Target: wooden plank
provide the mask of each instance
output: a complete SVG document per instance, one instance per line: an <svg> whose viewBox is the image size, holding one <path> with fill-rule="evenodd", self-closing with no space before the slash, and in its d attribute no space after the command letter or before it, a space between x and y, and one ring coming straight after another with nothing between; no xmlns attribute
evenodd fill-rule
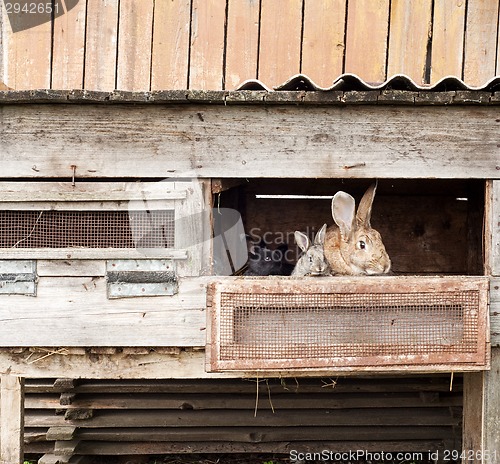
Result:
<svg viewBox="0 0 500 464"><path fill-rule="evenodd" d="M328 0L323 2L320 9L316 3L306 1L304 7L304 17L302 51L302 67L301 72L309 77L318 85L325 87L331 86L333 82L343 71L343 60L345 48L345 36L346 0Z"/></svg>
<svg viewBox="0 0 500 464"><path fill-rule="evenodd" d="M36 259L48 260L52 259L61 260L73 260L80 259L85 260L108 259L164 259L185 260L189 258L188 250L179 249L158 248L1 248L0 251L3 259L32 259L36 256ZM184 267L189 270L189 263Z"/></svg>
<svg viewBox="0 0 500 464"><path fill-rule="evenodd" d="M467 3L467 13L465 29L465 41L464 64L463 79L470 86L482 86L495 75L496 67L497 32L499 13L499 6L498 2L486 0L469 0Z"/></svg>
<svg viewBox="0 0 500 464"><path fill-rule="evenodd" d="M79 395L132 394L136 395L147 394L175 394L180 391L186 394L212 395L222 393L236 395L255 395L258 382L261 397L265 398L269 391L273 396L285 394L295 395L299 393L303 394L342 395L357 393L370 396L407 393L417 394L426 397L437 394L442 399L451 395L462 397L462 375L455 373L450 392L450 373L423 376L389 376L371 375L344 377L339 381L334 381L330 378L271 378L264 382L253 378L239 378L235 379L219 378L198 379L168 378L153 381L149 380L120 379L82 380L73 390ZM41 379L27 379L26 391L31 394L54 393L53 380L47 380ZM141 356L148 356L153 352L159 353L159 349L154 347ZM79 355L67 354L76 360L85 356L85 352ZM180 349L176 355L170 354L166 356L182 356ZM27 357L28 349L24 349Z"/></svg>
<svg viewBox="0 0 500 464"><path fill-rule="evenodd" d="M37 260L37 275L41 277L44 276L81 276L104 277L106 274L105 261L101 259L102 260Z"/></svg>
<svg viewBox="0 0 500 464"><path fill-rule="evenodd" d="M484 409L484 435L483 450L489 450L491 454L495 450L500 450L500 435L498 431L500 428L500 390L498 386L500 379L500 347L492 348L491 357L491 370L485 374L485 394L484 398L485 402Z"/></svg>
<svg viewBox="0 0 500 464"><path fill-rule="evenodd" d="M490 321L491 341L491 345L496 347L500 345L500 277L492 277L490 283Z"/></svg>
<svg viewBox="0 0 500 464"><path fill-rule="evenodd" d="M192 6L190 50L189 82L188 87L191 89L214 90L220 90L224 88L223 75L224 46L225 36L225 23L226 3L218 0L192 0Z"/></svg>
<svg viewBox="0 0 500 464"><path fill-rule="evenodd" d="M386 79L387 44L387 38L389 30L389 0L359 0L348 3L345 60L345 67L344 72L356 74L367 82L380 83Z"/></svg>
<svg viewBox="0 0 500 464"><path fill-rule="evenodd" d="M387 441L314 441L294 442L246 443L203 442L141 443L135 442L118 444L102 442L83 442L79 448L79 452L89 454L111 455L116 456L126 454L157 454L155 455L192 453L199 454L230 454L239 453L246 454L250 453L259 454L266 453L273 456L280 454L290 454L298 456L303 452L316 453L320 450L335 450L335 452L349 452L353 450L365 450L374 454L382 449L386 452L423 452L425 457L430 450L441 450L446 449L441 439L430 439L428 440L409 440L404 442L391 440Z"/></svg>
<svg viewBox="0 0 500 464"><path fill-rule="evenodd" d="M186 189L176 188L174 182L88 182L83 183L77 182L73 185L69 180L68 182L41 182L37 183L17 182L0 182L1 197L0 202L4 208L6 202L89 202L142 200L146 201L153 200L182 200L187 198Z"/></svg>
<svg viewBox="0 0 500 464"><path fill-rule="evenodd" d="M152 51L151 90L170 89L186 89L188 85L189 40L191 0L172 0L168 1L155 2L154 11L154 25Z"/></svg>
<svg viewBox="0 0 500 464"><path fill-rule="evenodd" d="M489 203L490 210L488 214L490 218L488 222L489 228L486 229L486 239L488 242L486 245L486 249L488 253L486 262L490 264L490 270L492 275L496 276L500 276L500 181L492 181L488 190L487 193L490 198L490 203L487 202L487 206ZM491 243L489 240L491 236Z"/></svg>
<svg viewBox="0 0 500 464"><path fill-rule="evenodd" d="M184 261L177 261L177 272L183 276L189 276L210 275L211 251L211 226L211 194L209 182L199 182L195 180L192 182L175 182L175 190L188 191L189 196L186 200L177 202L175 216L175 247L187 251L188 259Z"/></svg>
<svg viewBox="0 0 500 464"><path fill-rule="evenodd" d="M261 13L258 78L270 88L277 86L285 82L292 76L300 72L300 59L302 16L302 0L261 0Z"/></svg>
<svg viewBox="0 0 500 464"><path fill-rule="evenodd" d="M5 464L22 464L23 460L23 442L24 420L24 379L13 375L6 375L2 372L0 387L0 403L1 407L0 424L0 463Z"/></svg>
<svg viewBox="0 0 500 464"><path fill-rule="evenodd" d="M205 353L201 350L182 350L175 354L165 354L153 349L147 355L141 354L136 355L119 352L109 355L96 353L92 355L72 354L69 349L56 351L48 349L34 354L28 351L17 353L6 350L0 350L0 366L8 366L12 375L42 379L63 376L70 376L76 378L115 379L226 379L237 378L256 379L257 374L251 371L224 373L207 373L205 369ZM258 378L281 379L288 377L300 378L298 382L301 389L306 377L327 377L326 386L332 377L353 375L353 372L346 369L332 371L331 369L303 369L299 371L288 370L260 372ZM356 369L354 376L388 374L387 367L372 366L367 369ZM387 391L386 380L382 387L376 379L369 379L373 386L359 385L365 391ZM421 389L422 385L416 386L406 379L403 380L404 386L393 379L391 383L402 392L412 388ZM430 373L435 374L439 372L439 366L428 366L414 372L421 374ZM294 378L287 381L288 388L296 388L297 382ZM144 391L144 386L131 385L130 391ZM408 371L396 371L391 371L391 375L402 374L408 375ZM247 388L255 388L254 384L249 383ZM450 383L448 379L445 389L449 389ZM265 395L267 390L260 390ZM117 388L112 385L106 388ZM460 383L456 388L461 389ZM424 386L427 390L430 386ZM442 385L438 387L443 390Z"/></svg>
<svg viewBox="0 0 500 464"><path fill-rule="evenodd" d="M106 279L95 277L40 277L37 286L37 297L20 297L15 302L15 309L11 306L0 308L0 317L3 335L0 343L4 346L144 346L148 345L167 346L203 346L205 342L204 338L205 318L205 296L204 283L196 279L182 279L179 283L179 294L174 296L141 298L132 303L128 300L108 300L106 296ZM27 330L34 326L38 327L36 331L30 331L30 336L26 337ZM7 296L13 305L14 300Z"/></svg>
<svg viewBox="0 0 500 464"><path fill-rule="evenodd" d="M87 22L86 37L85 60L85 75L84 88L89 90L106 91L111 91L115 89L117 57L118 8L119 0L87 0Z"/></svg>
<svg viewBox="0 0 500 464"><path fill-rule="evenodd" d="M190 171L190 176L217 177L382 178L479 178L500 179L497 110L493 107L475 107L473 111L467 106L441 107L355 107L310 107L210 106L197 105L164 107L139 105L133 107L50 105L3 106L1 114L3 129L0 133L0 156L3 178L71 178L71 165L76 165L78 177L117 177L156 178L168 168L170 178ZM86 127L85 144L81 143L81 127Z"/></svg>
<svg viewBox="0 0 500 464"><path fill-rule="evenodd" d="M484 389L485 373L470 373L464 375L464 395L463 414L462 437L462 450L468 450L483 451L484 415ZM473 452L473 456L469 456L463 462L478 464L483 464L483 460L481 454Z"/></svg>
<svg viewBox="0 0 500 464"><path fill-rule="evenodd" d="M80 89L83 87L84 69L85 31L87 2L80 1L71 9L64 14L58 16L54 19L53 44L52 73L52 89Z"/></svg>
<svg viewBox="0 0 500 464"><path fill-rule="evenodd" d="M110 428L102 430L83 429L77 434L82 441L91 441L95 440L113 442L141 441L146 442L193 442L197 441L209 443L220 441L235 443L255 443L257 438L261 443L291 440L298 441L321 441L330 440L334 441L381 440L425 440L451 437L452 432L450 427L419 427L411 428L384 426L377 429L360 426L355 428L341 427L261 427L248 428L244 427L230 428L200 428L196 427L182 428L172 428L168 430L145 428L136 428L118 429Z"/></svg>
<svg viewBox="0 0 500 464"><path fill-rule="evenodd" d="M3 2L0 6L0 90L6 90L10 88L5 84L7 78L6 71L5 62L7 58L7 49L5 45L6 41L6 34L7 24L8 18L5 9Z"/></svg>
<svg viewBox="0 0 500 464"><path fill-rule="evenodd" d="M259 37L259 26L260 4L259 0L229 0L228 5L227 32L226 45L225 88L230 90L235 88L247 79L255 79L257 76Z"/></svg>
<svg viewBox="0 0 500 464"><path fill-rule="evenodd" d="M335 410L334 415L329 409L315 410L314 415L308 410L293 409L267 410L259 410L255 418L253 410L247 410L246 414L239 411L224 410L212 411L197 411L185 410L180 412L176 410L146 411L106 411L87 419L68 420L62 415L49 417L42 411L31 411L26 417L26 427L75 425L81 427L89 428L116 427L117 423L122 427L218 427L222 426L243 427L254 427L258 424L274 427L291 424L302 427L311 426L407 426L411 427L426 426L458 426L461 420L458 416L454 419L447 408L411 408L412 414L408 415L408 408L375 408L355 412L345 409Z"/></svg>
<svg viewBox="0 0 500 464"><path fill-rule="evenodd" d="M219 394L206 395L200 394L159 394L136 394L132 397L128 394L111 394L77 395L66 409L86 409L103 410L107 409L120 410L134 409L138 410L145 409L182 409L203 410L226 409L243 409L254 410L256 404L255 391L253 395L242 395L235 397ZM443 398L436 395L435 401L426 402L425 396L416 394L393 394L389 393L377 394L362 397L358 394L328 394L311 394L303 393L299 395L288 393L265 395L259 398L258 410L277 409L320 409L369 408L420 407L459 407L463 404L460 395ZM61 409L59 398L53 395L31 394L26 397L26 409Z"/></svg>
<svg viewBox="0 0 500 464"><path fill-rule="evenodd" d="M121 0L119 6L119 23L117 77L117 89L131 91L150 91L150 86L153 23L153 18L154 0L142 0L138 2L135 0Z"/></svg>
<svg viewBox="0 0 500 464"><path fill-rule="evenodd" d="M432 29L432 54L431 79L430 83L434 84L443 77L450 75L462 78L465 22L466 1L452 2L445 0L434 0L434 11Z"/></svg>
<svg viewBox="0 0 500 464"><path fill-rule="evenodd" d="M13 14L7 21L7 15L4 10L5 19L2 32L3 78L4 84L10 88L18 90L33 89L50 89L51 77L51 71L50 67L52 50L52 25L50 20L37 25L37 15L27 13Z"/></svg>
<svg viewBox="0 0 500 464"><path fill-rule="evenodd" d="M387 79L396 74L405 74L414 80L417 84L422 85L426 83L426 71L427 49L432 32L432 6L433 0L423 0L411 2L404 0L392 0L390 10L390 27L388 57Z"/></svg>

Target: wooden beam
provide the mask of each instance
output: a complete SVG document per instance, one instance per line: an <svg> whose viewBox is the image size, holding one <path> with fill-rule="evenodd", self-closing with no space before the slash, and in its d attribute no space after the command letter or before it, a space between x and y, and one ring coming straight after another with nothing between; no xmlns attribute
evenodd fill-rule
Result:
<svg viewBox="0 0 500 464"><path fill-rule="evenodd" d="M491 370L485 373L485 394L484 417L484 450L490 453L500 453L500 436L499 432L500 428L500 390L498 386L500 382L500 348L492 348L491 357ZM491 456L492 462L499 457L498 456ZM487 464L489 460L485 458L485 464Z"/></svg>
<svg viewBox="0 0 500 464"><path fill-rule="evenodd" d="M0 158L3 178L72 178L74 165L79 178L97 177L106 178L126 177L149 178L185 176L213 177L386 178L463 178L500 179L500 151L496 135L500 126L496 107L477 107L459 106L443 107L381 106L314 106L306 107L286 106L218 105L138 106L50 105L4 105L0 111ZM86 133L83 144L82 127Z"/></svg>
<svg viewBox="0 0 500 464"><path fill-rule="evenodd" d="M13 375L9 375L4 372L1 376L0 395L1 412L0 419L0 464L19 464L23 462L23 443L24 421L24 378Z"/></svg>
<svg viewBox="0 0 500 464"><path fill-rule="evenodd" d="M489 226L486 230L486 234L485 238L488 242L486 248L489 252L488 256L486 257L490 267L491 274L495 276L500 276L500 181L491 181L487 190L487 203L490 209L487 213L488 224Z"/></svg>
<svg viewBox="0 0 500 464"><path fill-rule="evenodd" d="M484 464L480 453L476 453L483 450L483 438L484 430L483 426L484 408L485 393L484 389L485 373L469 373L464 375L463 421L462 430L463 437L462 440L462 450L473 450L475 453L462 462L469 464Z"/></svg>

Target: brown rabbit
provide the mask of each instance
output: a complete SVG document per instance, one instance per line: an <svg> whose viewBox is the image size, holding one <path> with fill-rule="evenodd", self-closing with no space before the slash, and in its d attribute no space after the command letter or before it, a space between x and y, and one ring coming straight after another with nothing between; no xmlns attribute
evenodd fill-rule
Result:
<svg viewBox="0 0 500 464"><path fill-rule="evenodd" d="M355 213L355 199L350 195L341 191L336 193L332 201L332 216L336 224L328 228L324 243L324 254L330 266L332 274L347 275L372 275L388 273L391 266L391 262L381 238L379 232L371 228L370 222L372 207L377 185L373 184L367 190L360 201L357 213Z"/></svg>

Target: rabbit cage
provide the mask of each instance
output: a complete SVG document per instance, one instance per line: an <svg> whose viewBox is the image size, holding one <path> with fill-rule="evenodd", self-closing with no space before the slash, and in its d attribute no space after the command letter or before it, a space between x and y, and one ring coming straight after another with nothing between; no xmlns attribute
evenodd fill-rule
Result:
<svg viewBox="0 0 500 464"><path fill-rule="evenodd" d="M380 232L392 262L392 271L384 276L282 277L239 277L219 280L209 285L208 298L210 309L207 366L211 371L244 370L335 368L348 371L407 370L478 370L488 366L488 280L483 277L483 249L482 232L484 212L485 183L481 181L429 180L381 180L378 185L372 212L372 226ZM286 259L295 262L299 250L294 241L294 230L304 231L312 237L324 223L333 224L330 205L333 194L340 190L353 193L358 201L371 181L319 179L257 179L238 181L234 179L218 183L214 217L236 210L241 212L242 228L251 242L276 250L287 243ZM234 250L228 237L222 256ZM231 263L233 271L239 255L233 252ZM235 221L227 220L230 227Z"/></svg>
<svg viewBox="0 0 500 464"><path fill-rule="evenodd" d="M488 279L486 269L490 259L489 237L493 182L491 162L467 163L475 145L463 142L463 128L455 126L455 119L468 117L483 142L487 162L492 135L490 107L470 111L462 105L443 106L365 105L362 112L334 101L336 93L321 94L328 104L295 107L296 92L278 92L285 97L267 106L249 105L239 99L232 105L190 102L180 92L181 106L168 93L168 105L68 105L65 93L52 95L67 104L2 106L8 159L0 189L1 299L10 304L2 307L2 347L206 347L206 364L196 365L198 370L243 372L288 370L403 371L486 370L489 362ZM244 276L249 246L263 241L271 249L287 244L286 261L290 266L297 260L296 229L312 237L323 224L333 225L330 202L336 191L346 191L359 201L363 193L378 177L378 186L373 205L372 226L380 232L392 262L391 275L350 277L337 275L329 277ZM73 119L89 129L85 145L75 135L74 128L62 122ZM255 123L234 133L234 122L250 119ZM361 116L367 118L354 135L351 127ZM406 151L425 150L428 156L405 156ZM455 151L462 150L464 160L451 164ZM315 133L297 130L297 125L316 127ZM452 136L442 138L443 120ZM102 138L102 130L113 134L113 141ZM219 104L233 95L222 92ZM26 338L26 330L34 325L38 328ZM418 139L424 121L428 131ZM34 134L27 146L24 134ZM145 134L138 129L146 119ZM392 127L405 127L403 135Z"/></svg>
<svg viewBox="0 0 500 464"><path fill-rule="evenodd" d="M149 340L151 346L206 346L206 371L234 371L238 372L324 369L335 368L344 371L411 371L418 372L485 369L488 364L488 280L483 275L483 224L486 183L478 180L380 180L373 205L372 226L380 232L392 262L391 275L373 276L290 277L277 275L248 277L244 274L252 244L263 244L271 250L287 245L282 258L290 268L300 255L293 236L295 229L312 236L324 224L333 225L330 206L332 195L342 189L359 199L371 180L299 179L224 179L181 179L158 182L108 183L88 182L4 183L0 219L3 277L1 292L17 303L10 312L22 312L23 318L9 318L2 346L142 346ZM26 340L21 327L27 319L36 320L39 329ZM100 327L110 325L105 334Z"/></svg>

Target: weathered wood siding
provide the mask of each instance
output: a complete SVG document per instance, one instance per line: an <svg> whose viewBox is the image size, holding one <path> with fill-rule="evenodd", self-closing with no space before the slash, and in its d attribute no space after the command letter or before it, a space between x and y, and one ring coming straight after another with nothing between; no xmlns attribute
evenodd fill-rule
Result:
<svg viewBox="0 0 500 464"><path fill-rule="evenodd" d="M147 380L112 380L26 379L25 452L59 454L64 450L78 454L156 454L180 452L287 452L291 449L316 451L327 447L337 451L348 449L414 451L460 449L460 431L458 426L462 400L462 378L457 374L450 392L449 376L444 374L431 377L379 378L353 378L275 379Z"/></svg>
<svg viewBox="0 0 500 464"><path fill-rule="evenodd" d="M50 22L13 32L3 3L0 48L0 81L13 89L56 88L83 88L93 90L138 90L191 88L196 89L232 89L246 80L258 78L270 87L279 85L296 73L305 73L321 86L329 86L342 72L354 72L367 82L381 82L395 74L406 73L419 84L433 83L450 74L463 79L471 86L480 86L499 72L498 5L497 0L481 0L453 2L446 0L426 1L382 0L320 0L313 2L302 0L182 0L156 1L80 0L74 8ZM25 14L12 19L19 26L30 19Z"/></svg>
<svg viewBox="0 0 500 464"><path fill-rule="evenodd" d="M78 178L164 178L176 176L216 177L383 178L469 178L500 179L500 150L496 135L500 126L496 106L471 107L455 105L449 107L373 105L367 106L308 106L306 110L295 105L279 106L251 105L98 105L13 105L0 107L0 152L3 178Z"/></svg>

